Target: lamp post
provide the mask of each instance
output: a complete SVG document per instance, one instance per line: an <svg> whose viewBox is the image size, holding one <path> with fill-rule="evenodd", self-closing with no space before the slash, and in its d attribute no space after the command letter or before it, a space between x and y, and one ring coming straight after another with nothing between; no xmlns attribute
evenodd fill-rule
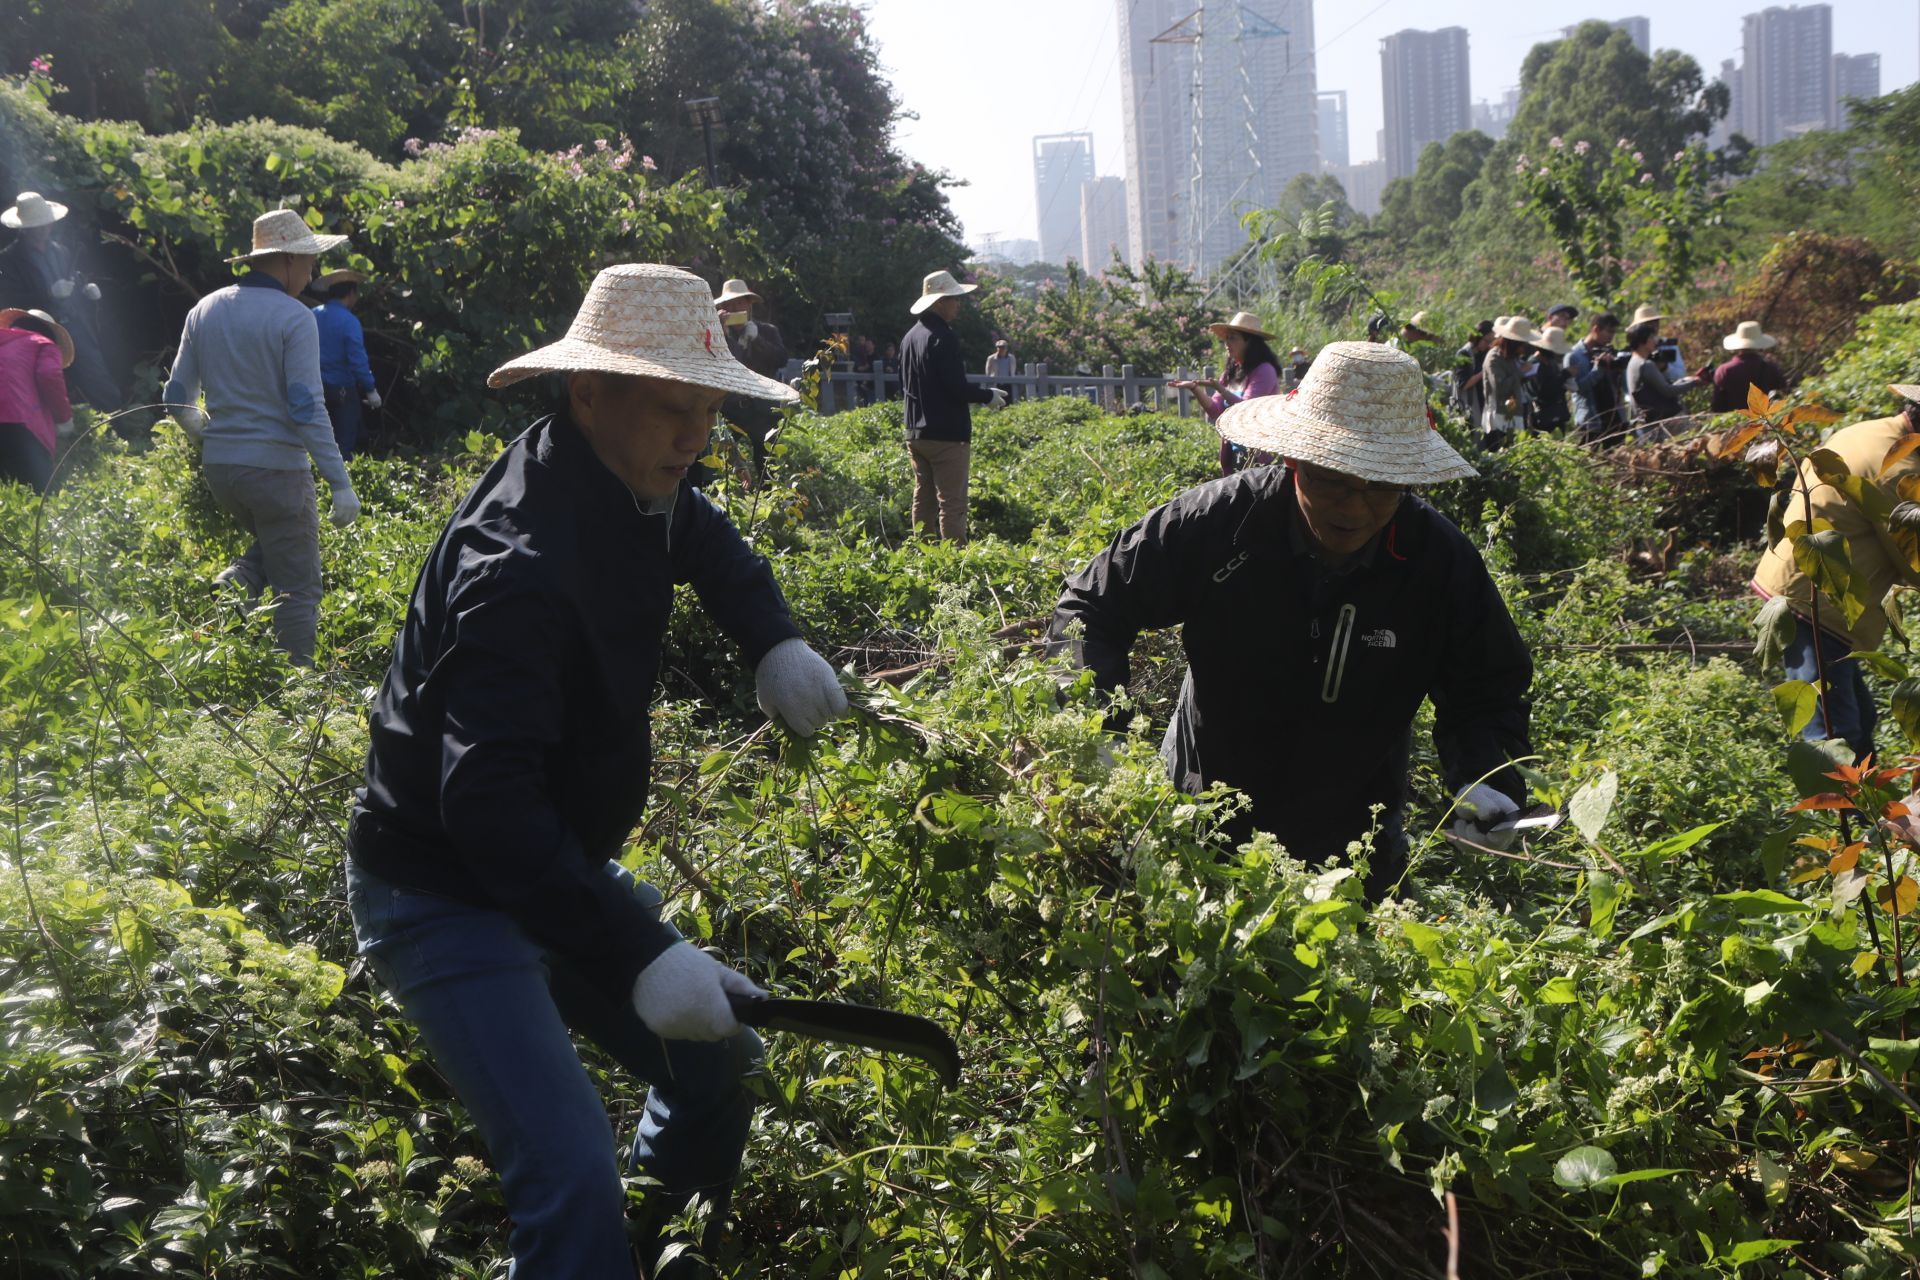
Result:
<svg viewBox="0 0 1920 1280"><path fill-rule="evenodd" d="M713 132L714 126L721 123L720 103L717 95L684 100L683 104L688 114L690 123L697 125L702 129L705 144L707 179L710 187L717 186L716 165Z"/></svg>

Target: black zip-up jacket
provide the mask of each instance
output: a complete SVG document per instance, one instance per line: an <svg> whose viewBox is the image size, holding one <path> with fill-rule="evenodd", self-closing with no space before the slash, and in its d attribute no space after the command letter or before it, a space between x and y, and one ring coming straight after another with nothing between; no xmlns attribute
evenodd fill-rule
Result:
<svg viewBox="0 0 1920 1280"><path fill-rule="evenodd" d="M1106 691L1128 682L1130 650L1140 630L1181 624L1189 668L1166 744L1172 781L1190 793L1224 781L1250 796L1254 826L1274 833L1295 855L1311 861L1340 852L1371 825L1370 805L1382 804L1391 831L1405 802L1411 724L1423 697L1435 705L1435 738L1449 788L1458 791L1492 770L1491 784L1522 803L1525 785L1508 763L1528 754L1531 659L1480 556L1455 525L1417 497L1408 497L1357 569L1331 575L1306 551L1289 472L1274 465L1189 489L1121 534L1065 587L1049 631L1057 651L1074 620L1085 626L1074 654Z"/></svg>
<svg viewBox="0 0 1920 1280"><path fill-rule="evenodd" d="M539 422L504 451L456 509L420 572L392 663L371 713L368 771L349 825L352 858L390 882L510 913L536 941L573 960L623 1000L636 977L673 939L637 898L604 873L644 811L651 762L649 711L676 584L691 583L708 610L754 666L774 645L799 634L767 566L707 498L685 485L660 514L644 514L630 490L595 456L586 438L563 416Z"/></svg>
<svg viewBox="0 0 1920 1280"><path fill-rule="evenodd" d="M970 443L972 436L971 405L992 402L991 388L968 382L957 334L945 320L929 311L921 315L902 340L899 358L903 391L905 423L907 438Z"/></svg>

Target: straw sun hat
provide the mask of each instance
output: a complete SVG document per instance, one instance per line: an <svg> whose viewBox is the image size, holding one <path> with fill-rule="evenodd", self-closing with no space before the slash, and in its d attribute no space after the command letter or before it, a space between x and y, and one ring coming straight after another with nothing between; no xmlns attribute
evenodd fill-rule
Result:
<svg viewBox="0 0 1920 1280"><path fill-rule="evenodd" d="M230 264L278 254L316 257L345 245L348 241L347 235L325 235L314 232L298 212L283 209L269 212L255 219L252 225L252 248L250 252L226 259Z"/></svg>
<svg viewBox="0 0 1920 1280"><path fill-rule="evenodd" d="M1216 427L1229 442L1306 462L1364 480L1387 484L1419 485L1474 477L1478 473L1428 424L1425 380L1417 360L1397 349L1369 342L1336 342L1323 347L1296 391L1286 396L1262 396L1242 401L1221 414Z"/></svg>
<svg viewBox="0 0 1920 1280"><path fill-rule="evenodd" d="M594 371L675 381L768 400L792 401L798 394L785 384L751 372L734 358L720 334L707 285L698 275L661 264L619 264L599 272L563 339L510 360L488 376L488 386L498 388L543 373Z"/></svg>
<svg viewBox="0 0 1920 1280"><path fill-rule="evenodd" d="M957 282L950 272L942 270L927 274L923 279L923 293L910 307L911 314L919 315L942 298L963 296L977 290L977 284L964 284Z"/></svg>
<svg viewBox="0 0 1920 1280"><path fill-rule="evenodd" d="M757 302L762 300L758 294L752 291L743 279L734 278L724 281L720 294L713 298L713 305L717 306L732 301L743 298Z"/></svg>
<svg viewBox="0 0 1920 1280"><path fill-rule="evenodd" d="M51 330L51 337L60 353L63 368L70 367L75 359L75 347L69 332L47 312L36 309L6 308L0 310L0 329L17 327L16 321L24 317L30 317L41 322Z"/></svg>
<svg viewBox="0 0 1920 1280"><path fill-rule="evenodd" d="M1564 328L1559 326L1550 326L1540 332L1539 337L1531 344L1539 349L1547 351L1564 358L1572 352L1574 345Z"/></svg>
<svg viewBox="0 0 1920 1280"><path fill-rule="evenodd" d="M14 205L0 213L0 225L13 229L51 225L66 217L69 211L67 206L58 202L47 200L39 192L27 191L19 194Z"/></svg>
<svg viewBox="0 0 1920 1280"><path fill-rule="evenodd" d="M1734 333L1727 335L1723 338L1723 348L1727 350L1766 350L1777 346L1777 338L1763 332L1761 324L1756 321L1743 321L1738 324Z"/></svg>
<svg viewBox="0 0 1920 1280"><path fill-rule="evenodd" d="M1543 335L1526 316L1513 315L1496 318L1493 331L1496 336L1530 345L1537 344L1543 340Z"/></svg>
<svg viewBox="0 0 1920 1280"><path fill-rule="evenodd" d="M1637 308L1629 325L1636 325L1666 319L1667 317L1650 304L1646 304Z"/></svg>
<svg viewBox="0 0 1920 1280"><path fill-rule="evenodd" d="M1901 399L1905 401L1920 403L1920 384L1888 384L1888 390Z"/></svg>
<svg viewBox="0 0 1920 1280"><path fill-rule="evenodd" d="M308 287L312 291L323 293L337 284L351 283L357 285L365 284L369 278L366 273L351 269L342 269L323 274L315 278Z"/></svg>
<svg viewBox="0 0 1920 1280"><path fill-rule="evenodd" d="M1271 341L1275 335L1262 328L1258 317L1249 312L1237 312L1227 321L1207 325L1208 332L1224 340L1227 331L1236 331Z"/></svg>

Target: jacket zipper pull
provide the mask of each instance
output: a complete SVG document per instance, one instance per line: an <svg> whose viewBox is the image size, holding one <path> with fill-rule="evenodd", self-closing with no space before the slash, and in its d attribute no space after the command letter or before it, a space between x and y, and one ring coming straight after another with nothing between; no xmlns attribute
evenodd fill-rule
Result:
<svg viewBox="0 0 1920 1280"><path fill-rule="evenodd" d="M1346 603L1340 610L1329 651L1329 666L1323 682L1322 699L1326 704L1336 702L1340 694L1349 647L1354 632L1357 609L1353 603Z"/></svg>

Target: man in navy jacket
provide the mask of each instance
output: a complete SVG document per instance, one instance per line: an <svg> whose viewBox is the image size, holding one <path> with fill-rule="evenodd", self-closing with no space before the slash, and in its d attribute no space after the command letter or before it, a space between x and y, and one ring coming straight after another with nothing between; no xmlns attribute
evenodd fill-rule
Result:
<svg viewBox="0 0 1920 1280"><path fill-rule="evenodd" d="M566 339L512 360L489 379L495 387L543 372L566 374L567 408L513 441L457 508L424 565L372 715L367 779L350 818L348 892L361 953L410 1018L478 1127L501 1178L517 1268L543 1280L631 1275L619 1172L609 1120L568 1033L585 1034L652 1088L628 1160L664 1187L655 1214L707 1193L717 1225L743 1152L752 1103L741 1079L759 1060L759 1041L735 1019L730 1000L765 992L686 941L661 916L661 897L617 861L644 807L650 764L649 711L676 585L687 582L755 669L761 708L808 735L847 707L834 670L802 641L765 562L687 478L728 392L788 400L790 389L746 370L729 354L701 279L668 266L624 265L601 271Z"/></svg>
<svg viewBox="0 0 1920 1280"><path fill-rule="evenodd" d="M902 340L900 354L906 433L914 474L912 520L928 538L965 544L968 536L967 505L973 404L986 404L997 410L1008 402L1005 390L969 383L958 339L952 327L963 297L978 286L958 283L947 271L937 271L923 278L923 294L910 309L920 318Z"/></svg>
<svg viewBox="0 0 1920 1280"><path fill-rule="evenodd" d="M1104 691L1127 684L1130 650L1140 630L1180 625L1189 666L1163 748L1172 780L1191 793L1222 782L1244 791L1252 805L1230 834L1243 841L1257 826L1309 862L1340 854L1373 826L1373 806L1382 807L1367 887L1376 898L1398 880L1406 861L1405 808L1412 721L1423 699L1435 704L1435 739L1448 786L1457 793L1455 832L1480 843L1501 838L1489 829L1517 815L1525 787L1510 763L1528 754L1530 657L1477 551L1453 524L1409 490L1474 472L1426 423L1423 378L1412 358L1375 343L1338 343L1324 348L1296 393L1237 404L1218 420L1223 436L1287 460L1187 490L1124 532L1065 586L1050 630L1055 650L1070 646Z"/></svg>

